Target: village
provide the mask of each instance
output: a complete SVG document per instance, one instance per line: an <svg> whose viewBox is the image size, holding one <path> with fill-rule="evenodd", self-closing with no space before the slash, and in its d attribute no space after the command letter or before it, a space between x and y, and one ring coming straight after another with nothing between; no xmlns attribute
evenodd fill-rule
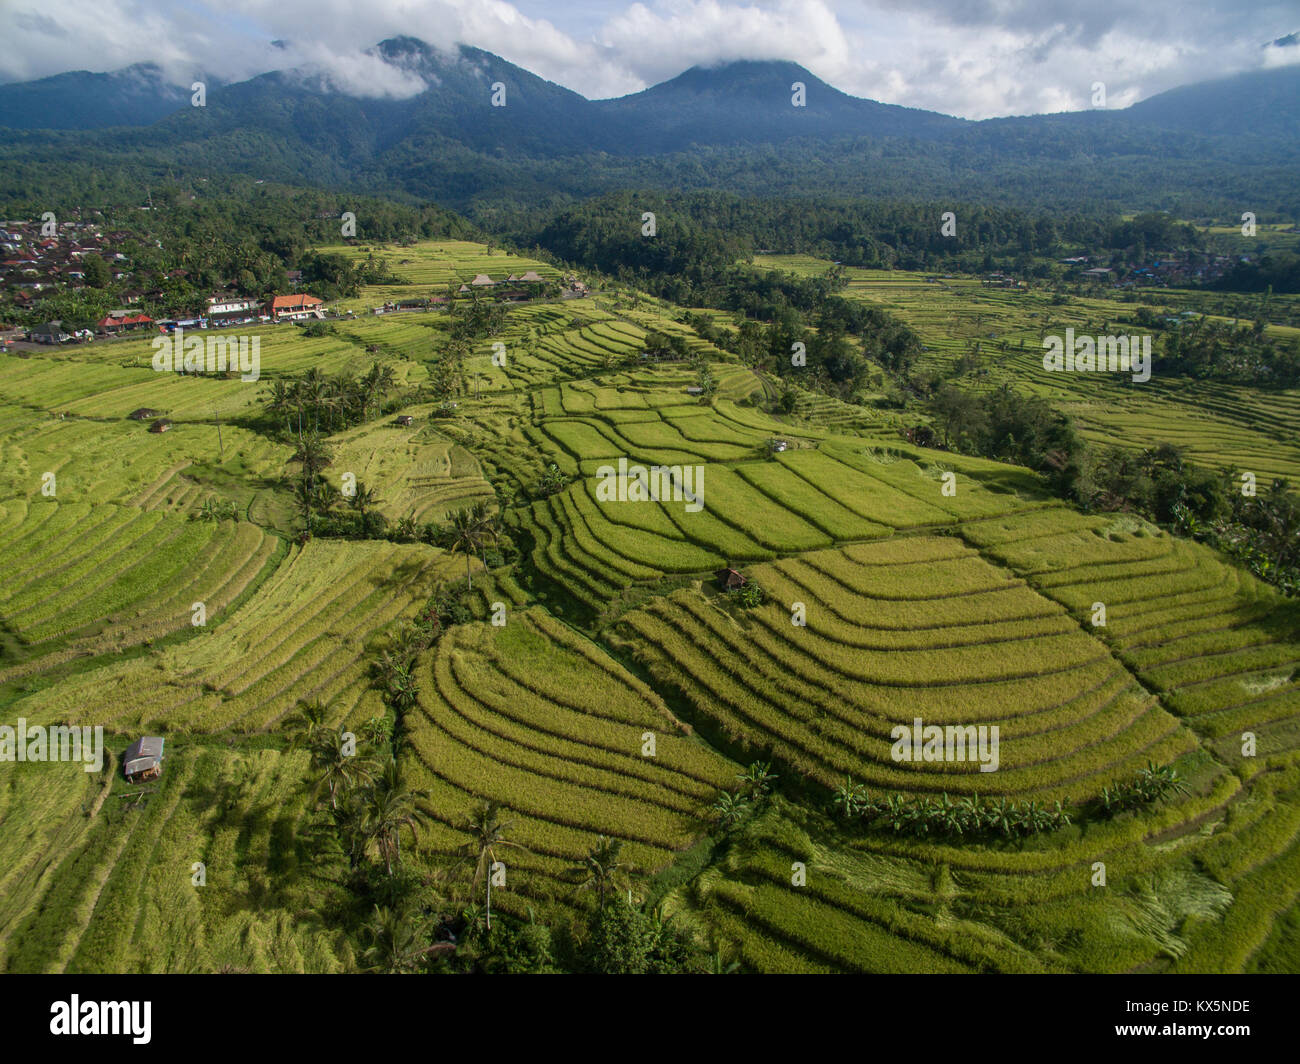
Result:
<svg viewBox="0 0 1300 1064"><path fill-rule="evenodd" d="M140 333L171 332L178 328L218 329L243 325L269 325L355 317L356 309L335 310L321 297L303 291L303 270L284 270L285 292L259 299L231 287L209 294L172 317L154 316L146 308L176 305L175 295L156 285L157 276L138 284L128 250L136 235L82 220L57 223L48 218L43 221L7 220L0 224L0 303L31 318L43 301L57 294L96 288L117 294L121 306L91 320L72 322L56 318L23 328L0 329L0 350L109 340ZM532 269L495 278L482 272L439 295L424 290L368 308L371 315L428 311L446 308L453 300L522 303L541 298L581 299L589 294L588 286L574 275L566 275L561 282L545 278ZM184 284L190 275L183 269L168 270L161 283Z"/></svg>

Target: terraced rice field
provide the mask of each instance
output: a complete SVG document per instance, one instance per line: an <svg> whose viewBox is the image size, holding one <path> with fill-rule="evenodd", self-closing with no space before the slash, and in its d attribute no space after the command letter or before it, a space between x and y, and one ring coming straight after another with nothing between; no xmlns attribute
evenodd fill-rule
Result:
<svg viewBox="0 0 1300 1064"><path fill-rule="evenodd" d="M421 424L403 428L390 418L338 434L331 439L334 458L327 475L336 482L346 473L352 473L358 482L375 491L377 508L392 520L411 515L419 522L442 523L448 513L493 495L474 454L438 433L437 423L428 420L432 406L406 408Z"/></svg>
<svg viewBox="0 0 1300 1064"><path fill-rule="evenodd" d="M988 793L993 777L974 762L901 764L891 760L891 730L921 717L927 724L999 726L1001 741L996 790L1010 796L1056 800L1091 796L1108 780L1132 775L1148 757L1164 763L1195 748L1195 737L1139 687L1103 644L1083 631L1065 611L951 537L908 537L887 542L814 552L748 570L774 600L738 619L701 590L679 590L624 618L622 630L628 646L663 684L679 686L699 716L756 755L768 751L800 775L830 788L849 777L886 790L960 794ZM791 623L794 603L803 603L804 626Z"/></svg>
<svg viewBox="0 0 1300 1064"><path fill-rule="evenodd" d="M236 753L221 748L179 744L171 748L167 772L143 808L121 802L124 786L55 765L38 766L26 780L42 782L39 791L4 794L12 809L19 803L28 817L42 806L53 815L55 799L65 802L57 828L7 869L0 921L0 966L8 970L54 972L323 972L343 970L354 962L350 944L340 932L323 927L308 912L339 891L321 886L331 862L317 853L307 829L309 814L301 780L307 755L267 751ZM89 808L94 790L102 791L96 819L89 820L68 806L79 799ZM205 885L193 884L193 862L205 865ZM80 825L80 833L59 837L71 825Z"/></svg>
<svg viewBox="0 0 1300 1064"><path fill-rule="evenodd" d="M16 706L29 720L60 721L72 715L82 722L124 730L157 727L194 733L230 729L251 733L275 728L302 699L319 699L329 707L332 723L358 723L383 708L367 677L367 643L397 621L411 616L427 597L434 582L464 569L448 558L420 547L383 543L314 541L296 548L225 625L212 626L190 641L81 675L19 701Z"/></svg>
<svg viewBox="0 0 1300 1064"><path fill-rule="evenodd" d="M1261 480L1279 476L1300 480L1300 392L1162 377L1157 366L1150 380L1137 385L1123 375L1048 372L1043 368L1041 340L1044 334L1063 335L1068 326L1081 335L1149 332L1131 324L1136 305L1103 295L1070 298L1067 305L1053 304L1051 291L1006 289L984 286L979 279L935 276L918 273L844 268L849 281L844 295L878 305L901 317L919 333L927 351L918 364L921 370L946 368L978 343L980 374L962 381L970 387L994 387L1004 384L1043 397L1076 420L1084 434L1097 442L1139 448L1170 442L1183 446L1192 460L1208 469L1253 470ZM807 276L823 275L832 263L807 256L759 256L757 263ZM1194 308L1209 296L1204 293L1160 290L1147 295L1152 303ZM1284 326L1269 326L1272 334L1290 336Z"/></svg>
<svg viewBox="0 0 1300 1064"><path fill-rule="evenodd" d="M1224 565L1205 547L1179 540L1132 519L1069 515L1069 521L1053 521L1044 513L1007 522L989 521L964 526L963 536L1025 576L1040 593L1055 600L1081 619L1090 618L1098 601L1106 605L1106 625L1095 629L1147 688L1158 693L1163 703L1215 746L1228 755L1244 731L1256 732L1263 752L1291 750L1300 745L1295 716L1300 704L1300 622L1295 605L1240 570Z"/></svg>
<svg viewBox="0 0 1300 1064"><path fill-rule="evenodd" d="M450 855L467 836L460 830L477 801L493 799L508 807L513 824L510 838L528 848L505 859L520 887L494 894L494 902L519 913L530 899L578 904L563 874L587 853L598 833L625 840L624 859L647 873L666 864L705 832L704 809L736 768L690 735L655 693L592 645L540 610L515 613L503 629L479 624L457 629L420 663L419 708L411 724L411 765L420 786L431 790L430 812L437 820L426 841ZM648 734L654 737L654 756L644 756Z"/></svg>
<svg viewBox="0 0 1300 1064"><path fill-rule="evenodd" d="M677 307L602 298L511 306L505 324L506 366L473 350L453 417L435 418L429 394L408 393L411 428L386 417L330 437L327 479L352 471L387 517L439 522L474 499L496 500L521 557L489 574L473 563L472 615L414 658L415 704L399 714L382 699L369 665L439 586L465 580L464 559L421 544L315 538L303 543L283 478L292 450L236 420L264 385L156 375L120 344L0 358L0 697L5 722L104 724L112 753L146 731L167 736L167 772L142 806L127 802L118 767L0 766L0 971L333 971L357 969L357 941L318 917L350 906L347 861L309 797L307 755L285 741L298 701L320 699L330 728L399 716L399 768L429 817L402 856L420 874L464 873L468 815L486 799L505 806L507 885L492 890L493 911L581 928L595 904L571 873L601 834L618 838L637 890L745 970L783 972L1294 971L1300 880L1300 616L1289 602L1209 551L1126 516L1082 514L1051 498L1027 470L905 445L883 412L806 396L789 419L762 410L765 383L677 322ZM1160 385L1072 393L1087 431L1122 442L1169 429L1264 474L1289 469L1294 397ZM1019 294L854 271L849 292L916 316L936 365L980 334L995 374L1024 372L1022 386L1067 393L1033 375L1028 344L1047 320ZM848 777L880 793L1066 802L1080 822L1026 839L913 837L832 820L826 799ZM290 327L265 331L264 374L364 372L377 357L414 390L446 337L443 313L340 320L335 335L310 341ZM446 242L381 252L417 289L539 266L473 245ZM895 761L892 728L924 722L999 728L998 764ZM703 468L703 507L601 498L597 470L618 461ZM1129 779L1149 761L1178 764L1187 793L1110 819L1089 810L1101 787ZM696 376L689 363L633 364L651 330L677 332L710 361L720 390L709 404L685 392ZM772 761L780 792L731 829L710 808L752 760ZM769 598L745 609L716 589L714 569L737 565ZM138 405L167 409L176 427L161 436L124 417ZM191 520L208 501L236 503L240 520ZM536 484L551 462L573 479L544 498ZM195 600L207 604L206 626L189 624ZM207 886L191 885L193 861L206 864ZM504 627L487 620L494 601L507 607ZM55 473L57 493L42 495L42 473ZM1078 300L1069 315L1103 312Z"/></svg>
<svg viewBox="0 0 1300 1064"><path fill-rule="evenodd" d="M534 416L540 423L539 444L563 470L580 479L558 495L534 502L519 520L534 542L533 564L575 598L596 608L622 587L671 573L698 572L841 542L886 537L900 530L955 523L968 517L1030 509L1041 504L1041 492L1031 481L995 464L944 455L942 465L918 452L855 437L802 438L805 445L766 459L766 441L783 426L760 414L721 400L709 409L691 403L641 410L636 392L596 395L567 388L538 392ZM684 501L637 502L602 498L600 468L615 467L619 457L647 466L703 466L702 507L692 513ZM944 473L954 474L955 495L943 495ZM567 416L586 402L592 402L591 417Z"/></svg>

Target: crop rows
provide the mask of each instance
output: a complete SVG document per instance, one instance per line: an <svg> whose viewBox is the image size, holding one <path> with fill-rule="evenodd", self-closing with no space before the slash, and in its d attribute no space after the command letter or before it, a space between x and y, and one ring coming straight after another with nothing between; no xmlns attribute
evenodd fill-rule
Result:
<svg viewBox="0 0 1300 1064"><path fill-rule="evenodd" d="M1192 738L1137 688L1105 648L1044 599L970 553L942 559L950 544L929 540L937 557L920 561L896 559L894 542L820 553L752 569L750 574L776 597L769 605L750 611L740 626L698 591L681 590L625 617L621 630L630 647L662 682L680 687L701 715L749 750L766 751L829 788L847 776L888 789L1060 797L1085 795L1141 766L1145 758L1172 757L1193 747ZM1000 726L1000 765L996 773L979 773L973 764L893 762L891 728L918 718L937 724ZM791 624L791 603L803 603L805 626Z"/></svg>

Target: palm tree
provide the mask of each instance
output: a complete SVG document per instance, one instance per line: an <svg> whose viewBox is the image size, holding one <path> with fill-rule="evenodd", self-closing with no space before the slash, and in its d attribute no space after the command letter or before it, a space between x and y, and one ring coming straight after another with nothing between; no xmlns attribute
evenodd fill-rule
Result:
<svg viewBox="0 0 1300 1064"><path fill-rule="evenodd" d="M290 423L287 415L294 405L294 394L290 386L283 380L274 380L271 385L268 401L268 409L275 414L284 414L286 418L286 432L290 431Z"/></svg>
<svg viewBox="0 0 1300 1064"><path fill-rule="evenodd" d="M306 700L300 699L297 704L299 708L288 722L288 733L291 739L290 746L294 748L304 743L310 746L326 726L328 710L324 703L318 699Z"/></svg>
<svg viewBox="0 0 1300 1064"><path fill-rule="evenodd" d="M340 729L337 733L321 733L313 745L311 759L311 767L317 779L314 789L315 795L324 789L328 789L332 809L338 810L338 797L341 792L354 786L368 784L373 777L373 763L345 751L344 730Z"/></svg>
<svg viewBox="0 0 1300 1064"><path fill-rule="evenodd" d="M429 949L421 944L419 931L407 916L376 905L374 912L363 930L368 943L361 956L366 965L365 971L388 974L403 974L415 971Z"/></svg>
<svg viewBox="0 0 1300 1064"><path fill-rule="evenodd" d="M461 550L465 553L467 572L467 588L472 589L472 581L470 559L479 549L481 532L472 510L468 508L461 508L450 515L450 535L452 551Z"/></svg>
<svg viewBox="0 0 1300 1064"><path fill-rule="evenodd" d="M394 377L391 367L374 362L369 370L361 379L357 390L359 395L362 421L366 420L369 409L380 404L384 395L392 385Z"/></svg>
<svg viewBox="0 0 1300 1064"><path fill-rule="evenodd" d="M485 549L487 542L491 541L494 545L499 541L500 527L497 514L493 512L485 500L479 500L472 505L471 512L471 519L475 527L479 553L484 566L485 572L488 568Z"/></svg>
<svg viewBox="0 0 1300 1064"><path fill-rule="evenodd" d="M524 845L508 840L504 837L514 821L501 821L499 815L503 808L495 800L484 801L469 817L467 827L471 837L464 847L467 857L475 862L475 870L470 889L475 889L481 879L486 879L486 927L490 930L491 868L497 861L496 850L501 847L525 850Z"/></svg>
<svg viewBox="0 0 1300 1064"><path fill-rule="evenodd" d="M603 913L606 888L619 889L623 867L619 860L622 844L621 840L599 835L595 845L579 865L569 869L569 874L580 878L579 889L596 889L598 896L598 910Z"/></svg>
<svg viewBox="0 0 1300 1064"><path fill-rule="evenodd" d="M301 464L304 474L308 474L314 485L316 474L331 464L331 457L318 433L302 438L297 452L290 459Z"/></svg>
<svg viewBox="0 0 1300 1064"><path fill-rule="evenodd" d="M374 489L367 487L363 482L359 481L355 484L354 494L348 500L349 506L358 511L363 517L376 500L376 493Z"/></svg>
<svg viewBox="0 0 1300 1064"><path fill-rule="evenodd" d="M313 411L315 431L319 436L319 429L320 411L328 402L330 390L329 382L319 368L313 367L300 380L303 403Z"/></svg>
<svg viewBox="0 0 1300 1064"><path fill-rule="evenodd" d="M401 785L395 761L389 761L376 784L371 790L369 805L363 817L363 834L373 840L386 865L387 872L391 877L394 860L400 861L400 836L403 828L409 828L413 834L426 815L417 805L417 799L427 797L427 792L409 790Z"/></svg>

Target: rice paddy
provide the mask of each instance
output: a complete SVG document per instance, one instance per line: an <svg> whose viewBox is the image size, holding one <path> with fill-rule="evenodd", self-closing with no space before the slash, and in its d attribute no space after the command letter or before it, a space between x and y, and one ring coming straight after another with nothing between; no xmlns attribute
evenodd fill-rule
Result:
<svg viewBox="0 0 1300 1064"><path fill-rule="evenodd" d="M664 303L586 298L511 304L501 334L505 364L474 348L450 412L422 392L449 329L445 312L354 316L315 339L290 326L260 327L264 378L364 373L375 360L393 368L401 407L326 438L329 484L352 472L385 518L438 525L479 500L500 511L509 544L501 560L473 559L470 613L413 654L411 703L399 713L384 698L371 666L439 589L464 587L466 557L423 542L301 537L286 472L294 451L255 418L267 384L154 373L145 340L0 356L0 699L5 723L100 725L115 757L138 734L167 736L166 773L140 804L112 758L98 774L62 763L0 764L0 971L349 971L360 965L352 942L322 916L347 903L348 855L321 842L327 811L308 791L309 755L288 742L302 701L321 703L327 728L400 720L398 765L425 818L401 858L424 876L463 866L470 814L485 801L500 803L512 843L493 911L575 927L597 904L571 874L601 834L617 839L635 886L704 945L754 972L1294 972L1300 855L1300 618L1290 602L1211 550L1124 515L1083 514L1053 498L1028 470L911 446L882 411L807 394L788 417L765 410L763 380L684 326ZM1265 476L1300 470L1294 395L1156 381L1141 392L1109 382L1049 380L1034 352L1047 309L977 282L850 270L849 295L893 308L924 336L930 360L955 358L979 338L990 375L1053 397L1097 440L1175 439ZM1002 800L1071 809L1075 823L1026 837L917 835L852 825L834 814L831 797L848 779L881 796L920 801ZM354 309L500 274L557 270L478 245L439 241L408 248L347 247L347 256L380 255L406 284L364 291ZM998 730L997 760L899 760L896 733L918 720L947 729ZM1152 764L1177 766L1186 791L1139 809L1101 816L1098 796ZM688 469L699 497L619 498L607 475L619 465ZM770 762L780 791L734 825L721 823L714 804L752 761ZM676 333L709 364L718 392L701 403L690 364L642 358L650 332ZM764 598L746 606L717 586L717 569L737 568ZM1100 298L1050 310L1065 325L1119 312ZM173 429L158 435L126 416L140 406L166 411ZM773 264L815 274L826 264L785 257Z"/></svg>

